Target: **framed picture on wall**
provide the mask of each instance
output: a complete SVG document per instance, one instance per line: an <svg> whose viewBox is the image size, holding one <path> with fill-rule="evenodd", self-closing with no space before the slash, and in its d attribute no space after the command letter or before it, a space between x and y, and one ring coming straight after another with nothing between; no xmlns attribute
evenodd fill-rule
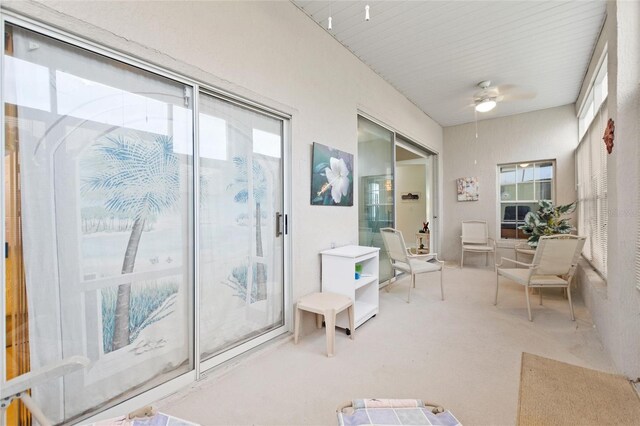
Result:
<svg viewBox="0 0 640 426"><path fill-rule="evenodd" d="M312 205L345 206L353 206L353 154L332 148L325 145L314 142L313 145L312 158L311 195L310 200Z"/></svg>
<svg viewBox="0 0 640 426"><path fill-rule="evenodd" d="M457 179L457 201L477 201L479 198L479 185L477 177L465 177Z"/></svg>

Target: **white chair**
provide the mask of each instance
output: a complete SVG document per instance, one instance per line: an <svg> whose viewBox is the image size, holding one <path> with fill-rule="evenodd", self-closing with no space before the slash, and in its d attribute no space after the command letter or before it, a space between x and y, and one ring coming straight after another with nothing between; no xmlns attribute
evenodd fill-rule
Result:
<svg viewBox="0 0 640 426"><path fill-rule="evenodd" d="M27 409L41 426L51 426L52 422L47 418L40 408L31 398L28 392L29 389L48 380L61 377L65 375L81 369L89 365L89 359L83 356L75 355L46 366L40 369L26 373L8 381L0 391L0 425L4 425L5 411L13 400L17 399L21 400Z"/></svg>
<svg viewBox="0 0 640 426"><path fill-rule="evenodd" d="M411 287L415 288L415 277L417 274L440 271L441 298L444 300L444 296L442 274L444 262L437 259L437 253L433 253L426 255L413 255L407 248L401 232L392 228L381 228L380 230L386 250L390 260L392 269L408 273L411 275L411 279L407 303L410 303ZM435 259L435 263L429 262L430 259Z"/></svg>
<svg viewBox="0 0 640 426"><path fill-rule="evenodd" d="M485 253L485 265L488 265L488 254L493 252L495 264L495 240L488 237L488 227L486 221L471 220L473 221L463 221L462 225L461 246L462 244L461 268L463 267L464 257L465 250L468 252Z"/></svg>
<svg viewBox="0 0 640 426"><path fill-rule="evenodd" d="M496 289L494 305L497 305L499 277L501 275L525 287L525 291L529 320L532 321L531 309L529 295L529 288L539 288L540 296L540 302L542 306L542 288L565 288L571 312L571 320L575 320L571 296L571 281L576 269L579 257L585 242L585 237L564 234L560 235L543 236L540 239L531 264L520 262L502 257L500 264L496 264ZM504 268L500 267L505 260L525 268Z"/></svg>

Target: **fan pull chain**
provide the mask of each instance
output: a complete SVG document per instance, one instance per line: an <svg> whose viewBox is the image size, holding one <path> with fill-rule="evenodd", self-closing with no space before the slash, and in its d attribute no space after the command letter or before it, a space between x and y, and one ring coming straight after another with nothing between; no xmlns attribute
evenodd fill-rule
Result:
<svg viewBox="0 0 640 426"><path fill-rule="evenodd" d="M475 135L474 152L474 156L475 158L477 153L478 133L478 127L477 112L474 107L474 113L475 131ZM478 159L474 158L474 165L477 165L477 160Z"/></svg>

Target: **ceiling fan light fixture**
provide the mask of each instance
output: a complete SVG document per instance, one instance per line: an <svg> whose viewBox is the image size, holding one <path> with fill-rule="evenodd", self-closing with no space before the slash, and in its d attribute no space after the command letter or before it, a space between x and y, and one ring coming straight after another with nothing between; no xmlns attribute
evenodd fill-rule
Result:
<svg viewBox="0 0 640 426"><path fill-rule="evenodd" d="M487 112L492 110L496 105L496 101L492 99L483 99L478 103L476 104L475 109L476 111L481 112Z"/></svg>

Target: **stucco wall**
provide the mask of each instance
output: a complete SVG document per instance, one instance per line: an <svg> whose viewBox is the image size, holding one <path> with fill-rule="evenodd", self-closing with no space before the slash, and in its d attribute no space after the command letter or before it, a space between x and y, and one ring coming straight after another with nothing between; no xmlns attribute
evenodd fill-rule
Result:
<svg viewBox="0 0 640 426"><path fill-rule="evenodd" d="M607 161L608 195L608 276L605 284L585 267L579 275L581 290L603 342L620 372L633 380L640 376L640 292L637 288L634 265L637 252L636 239L639 231L638 227L640 165L639 157L640 133L639 119L640 115L640 91L638 83L640 79L640 3L630 1L610 2L607 6L607 21L603 34L608 42L608 108L610 116L615 121L615 146Z"/></svg>
<svg viewBox="0 0 640 426"><path fill-rule="evenodd" d="M563 204L575 201L575 171L573 154L577 144L577 122L573 104L554 108L478 122L478 140L475 139L475 125L471 123L444 128L444 174L442 203L444 207L444 220L441 252L445 260L459 260L461 249L460 242L461 220L484 220L488 222L490 238L498 238L498 211L497 164L520 163L550 159L556 159L556 202ZM479 201L457 202L456 178L476 176L479 180ZM465 264L484 265L484 256L465 256Z"/></svg>
<svg viewBox="0 0 640 426"><path fill-rule="evenodd" d="M331 37L290 2L160 2L156 1L104 2L43 2L3 2L3 7L79 35L90 40L274 108L291 115L292 210L290 219L293 256L292 269L293 301L300 296L320 289L320 260L318 252L334 244L341 245L358 242L358 207L335 207L309 206L311 144L315 141L352 153L357 154L357 112L362 111L436 152L442 152L442 128Z"/></svg>

